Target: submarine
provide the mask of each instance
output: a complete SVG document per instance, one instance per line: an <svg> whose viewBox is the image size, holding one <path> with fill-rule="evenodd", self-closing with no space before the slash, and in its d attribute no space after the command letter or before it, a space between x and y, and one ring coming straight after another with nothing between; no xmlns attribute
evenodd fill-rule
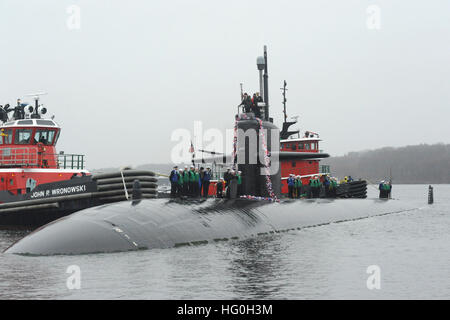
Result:
<svg viewBox="0 0 450 320"><path fill-rule="evenodd" d="M321 225L409 211L417 208L405 202L394 199L368 199L366 195L367 182L359 181L342 185L337 197L329 198L322 195L316 198L306 197L295 199L283 197L283 179L283 164L295 161L304 165L302 180L320 174L314 171L319 160L330 156L316 148L311 150L312 145L318 146L314 134L284 143L298 148L299 144L308 141L310 148L301 152L287 151L279 141L299 132L287 129L294 123L285 121L281 132L269 116L267 48L264 46L264 56L256 59L260 75L260 87L263 99L257 103L258 110L246 110L242 105L242 112L235 115L235 134L232 156L216 156L193 160L193 164L213 163L228 166L242 172L242 184L238 195L236 183L229 183L227 197L187 198L143 198L139 178L133 181L131 200L111 203L84 209L54 221L36 230L6 249L5 253L28 255L70 255L119 252L196 245L225 241L239 240L262 235L282 233Z"/></svg>
<svg viewBox="0 0 450 320"><path fill-rule="evenodd" d="M180 200L164 199L146 199L137 204L130 202L122 202L86 209L51 223L27 236L9 248L4 252L25 255L64 255L106 253L196 245L232 240L240 240L266 234L273 234L338 222L360 219L380 215L402 212L416 209L398 200L372 199L324 199L286 200L278 202L263 201L237 198L239 199Z"/></svg>

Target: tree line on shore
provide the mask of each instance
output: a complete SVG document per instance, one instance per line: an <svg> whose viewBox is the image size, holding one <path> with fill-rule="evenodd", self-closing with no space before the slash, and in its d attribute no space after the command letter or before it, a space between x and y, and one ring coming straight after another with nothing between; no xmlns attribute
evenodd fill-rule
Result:
<svg viewBox="0 0 450 320"><path fill-rule="evenodd" d="M351 152L343 156L329 158L322 161L321 164L326 164L331 166L331 172L339 177L350 175L355 178L360 178L367 179L374 183L380 180L392 178L394 183L413 184L441 184L450 183L450 144L444 144L443 143L430 145L424 144L401 147L388 147L372 150L356 152Z"/></svg>
<svg viewBox="0 0 450 320"><path fill-rule="evenodd" d="M356 152L351 152L343 156L336 157L332 157L322 160L320 164L330 165L332 174L340 178L350 175L355 179L368 179L370 182L377 183L381 180L392 178L393 183L414 184L446 184L450 183L450 144L444 144L440 143L431 145L425 144L401 147L386 147L378 149ZM166 163L160 164L146 164L134 167L134 169L150 170L159 173L168 175L174 164ZM111 170L117 170L117 168L91 170L94 172L103 172Z"/></svg>

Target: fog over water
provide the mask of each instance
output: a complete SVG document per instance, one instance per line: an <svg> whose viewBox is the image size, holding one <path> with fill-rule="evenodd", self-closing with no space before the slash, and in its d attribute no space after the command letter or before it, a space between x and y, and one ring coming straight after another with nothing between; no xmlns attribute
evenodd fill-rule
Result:
<svg viewBox="0 0 450 320"><path fill-rule="evenodd" d="M443 0L431 1L360 1L340 2L328 0L318 1L229 1L222 3L207 1L152 1L136 0L131 3L115 0L43 0L38 2L21 0L1 0L0 5L0 104L14 103L16 98L38 91L49 92L42 101L63 129L58 148L68 153L86 153L90 169L126 165L168 162L174 142L170 141L171 133L178 128L193 130L194 120L202 120L204 128L230 129L239 99L240 82L250 94L258 90L256 56L261 55L263 45L267 45L269 52L269 75L271 111L277 125L282 121L280 88L284 79L288 82L288 116L300 115L300 129L319 132L324 140L321 148L333 155L341 155L347 152L389 146L440 142L449 143L450 129L448 125L450 93L448 86L450 78L450 18L450 2ZM368 7L375 5L379 10L379 28L368 28ZM69 28L73 11L67 11L73 4L80 9L80 29Z"/></svg>

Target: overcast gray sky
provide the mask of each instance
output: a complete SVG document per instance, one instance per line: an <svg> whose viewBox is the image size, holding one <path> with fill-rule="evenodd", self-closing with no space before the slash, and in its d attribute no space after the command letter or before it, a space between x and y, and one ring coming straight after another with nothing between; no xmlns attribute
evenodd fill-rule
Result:
<svg viewBox="0 0 450 320"><path fill-rule="evenodd" d="M58 147L68 153L86 153L90 168L163 162L169 161L171 148L177 143L170 141L172 130L179 128L193 129L194 120L203 120L203 128L231 128L239 97L239 83L243 82L245 90L251 93L258 90L258 80L255 62L264 45L268 45L271 112L277 124L281 125L282 111L280 88L284 79L288 82L288 116L300 115L300 129L319 132L323 140L321 148L333 155L341 155L347 152L381 147L425 143L450 142L450 0L420 1L373 0L369 1L182 1L48 0L40 1L18 0L0 0L0 104L11 103L25 94L40 91L49 92L42 101L63 128ZM367 25L369 5L376 5L380 10L380 29L370 29ZM80 7L80 29L71 29L66 25L71 15L66 10L72 4Z"/></svg>

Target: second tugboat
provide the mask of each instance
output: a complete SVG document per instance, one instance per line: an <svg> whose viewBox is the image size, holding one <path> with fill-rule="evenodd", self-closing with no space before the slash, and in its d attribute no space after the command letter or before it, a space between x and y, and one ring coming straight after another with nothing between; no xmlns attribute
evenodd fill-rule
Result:
<svg viewBox="0 0 450 320"><path fill-rule="evenodd" d="M156 196L156 184L157 180L153 172L145 171L128 170L97 175L93 176L86 168L85 156L80 154L67 154L63 152L57 153L56 146L61 130L60 126L52 118L48 119L42 118L48 112L45 107L39 104L39 98L43 93L31 94L34 99L34 104L22 103L19 98L16 106L12 107L8 104L0 107L0 227L37 227L76 211L93 206L124 200L130 197L134 180L139 180L143 197L150 198Z"/></svg>

